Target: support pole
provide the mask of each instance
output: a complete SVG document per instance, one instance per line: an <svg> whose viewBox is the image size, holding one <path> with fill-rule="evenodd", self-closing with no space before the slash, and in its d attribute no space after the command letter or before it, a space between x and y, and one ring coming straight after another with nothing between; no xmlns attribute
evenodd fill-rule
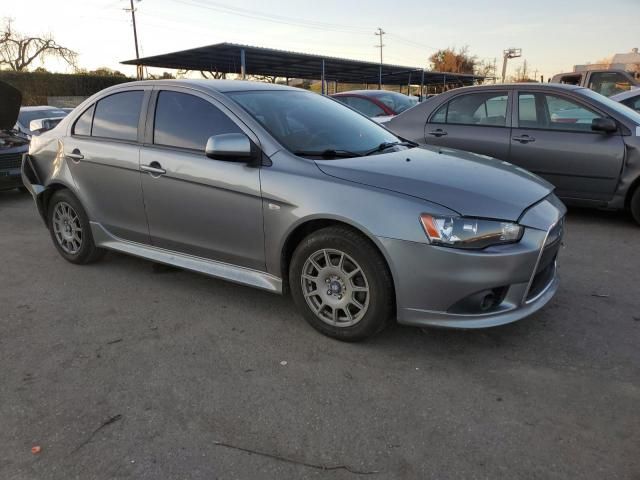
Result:
<svg viewBox="0 0 640 480"><path fill-rule="evenodd" d="M326 60L322 59L321 68L321 94L324 95L325 95L325 61Z"/></svg>
<svg viewBox="0 0 640 480"><path fill-rule="evenodd" d="M136 57L137 61L139 58L139 49L138 42L136 21L135 14L135 10L133 0L130 0L130 12L131 10L133 28L134 38ZM142 65L136 64L136 74L137 80L142 80L143 74L143 69Z"/></svg>
<svg viewBox="0 0 640 480"><path fill-rule="evenodd" d="M423 68L421 74L420 94L420 101L424 100L423 99L423 94L424 80L425 72Z"/></svg>
<svg viewBox="0 0 640 480"><path fill-rule="evenodd" d="M244 80L246 79L246 59L245 50L241 49L240 53L241 71L241 79Z"/></svg>
<svg viewBox="0 0 640 480"><path fill-rule="evenodd" d="M338 93L338 80L336 79L334 83L334 94L337 93Z"/></svg>
<svg viewBox="0 0 640 480"><path fill-rule="evenodd" d="M411 73L413 72L409 72L407 88L407 95L410 95L411 76Z"/></svg>

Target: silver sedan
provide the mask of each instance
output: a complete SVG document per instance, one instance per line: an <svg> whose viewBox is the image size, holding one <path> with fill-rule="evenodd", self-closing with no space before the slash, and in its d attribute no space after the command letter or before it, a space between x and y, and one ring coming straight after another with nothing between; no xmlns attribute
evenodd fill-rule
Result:
<svg viewBox="0 0 640 480"><path fill-rule="evenodd" d="M121 84L98 93L79 106L53 130L33 139L23 163L23 176L59 253L71 263L83 264L98 260L109 249L278 293L289 292L309 323L320 332L341 340L358 341L381 331L392 319L408 325L471 328L495 326L520 319L543 307L557 290L556 260L561 241L565 209L550 184L527 171L480 156L436 148L419 148L335 100L294 88L250 82L185 80Z"/></svg>

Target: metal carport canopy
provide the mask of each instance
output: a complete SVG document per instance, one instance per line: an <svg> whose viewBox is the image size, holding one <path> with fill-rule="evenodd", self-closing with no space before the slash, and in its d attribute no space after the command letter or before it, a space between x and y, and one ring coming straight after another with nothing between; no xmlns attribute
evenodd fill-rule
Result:
<svg viewBox="0 0 640 480"><path fill-rule="evenodd" d="M343 83L378 83L380 72L380 63L347 59L229 43L219 43L212 45L132 60L123 61L122 64L163 68L218 72L230 74L247 75L275 76L285 78L322 79L324 70L324 81L337 81ZM451 83L470 85L484 77L472 75L429 71L414 67L386 64L382 64L382 82L386 85L429 85Z"/></svg>

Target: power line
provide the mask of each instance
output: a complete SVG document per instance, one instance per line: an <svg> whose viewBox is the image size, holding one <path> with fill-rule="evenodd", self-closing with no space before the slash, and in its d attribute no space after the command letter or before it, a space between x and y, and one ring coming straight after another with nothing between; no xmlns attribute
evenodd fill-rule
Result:
<svg viewBox="0 0 640 480"><path fill-rule="evenodd" d="M175 2L204 9L225 13L257 20L266 21L300 27L355 34L369 34L368 31L362 28L300 19L240 8L219 3L201 0L172 0Z"/></svg>

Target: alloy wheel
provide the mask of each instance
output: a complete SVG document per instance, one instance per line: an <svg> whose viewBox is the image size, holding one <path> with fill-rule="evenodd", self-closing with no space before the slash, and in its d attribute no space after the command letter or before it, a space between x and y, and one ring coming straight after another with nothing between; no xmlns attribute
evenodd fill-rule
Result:
<svg viewBox="0 0 640 480"><path fill-rule="evenodd" d="M78 215L71 205L65 202L59 202L55 207L52 220L55 237L61 249L66 253L73 255L77 254L80 250L82 246L83 234L81 223Z"/></svg>
<svg viewBox="0 0 640 480"><path fill-rule="evenodd" d="M329 325L337 327L349 327L358 323L367 312L370 300L370 293L369 284L364 272L358 263L351 257L342 251L334 249L323 249L315 252L308 257L304 264L301 279L304 297L309 307L318 318Z"/></svg>

